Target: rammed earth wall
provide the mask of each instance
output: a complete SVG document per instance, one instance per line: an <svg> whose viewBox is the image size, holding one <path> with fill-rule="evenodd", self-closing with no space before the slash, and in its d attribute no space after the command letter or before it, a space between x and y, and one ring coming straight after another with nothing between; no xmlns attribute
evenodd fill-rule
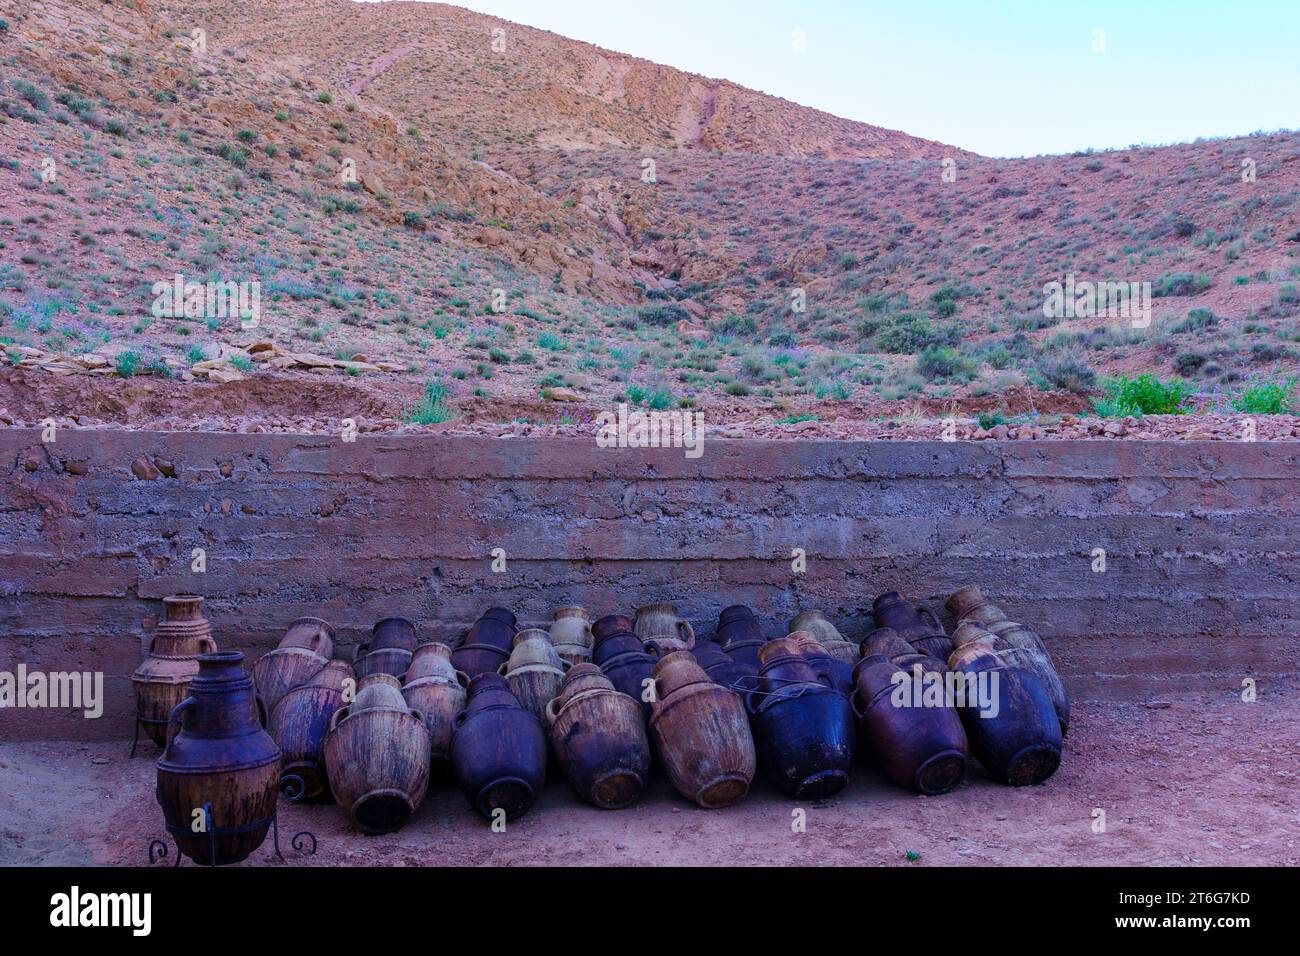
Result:
<svg viewBox="0 0 1300 956"><path fill-rule="evenodd" d="M129 675L139 662L165 594L201 593L219 645L255 656L271 648L295 616L320 615L339 626L342 654L382 615L407 615L426 637L454 638L489 603L513 607L523 624L544 621L554 606L578 602L597 615L659 600L674 600L703 636L711 634L721 607L749 603L774 637L800 609L821 608L852 638L866 633L871 598L889 588L938 606L951 590L974 581L1007 610L1040 630L1076 695L1170 694L1186 680L1234 690L1243 679L1293 672L1299 660L1300 443L1067 441L853 443L708 439L701 458L687 460L680 449L598 449L593 439L361 436L352 444L330 437L61 430L50 445L34 430L0 430L0 670L103 670L106 716L91 722L69 712L0 710L0 737L129 736L133 704ZM791 551L806 551L807 572L792 574ZM206 551L206 573L191 572L194 548ZM505 549L506 572L491 571L494 548ZM1106 549L1106 572L1092 571L1096 548Z"/></svg>

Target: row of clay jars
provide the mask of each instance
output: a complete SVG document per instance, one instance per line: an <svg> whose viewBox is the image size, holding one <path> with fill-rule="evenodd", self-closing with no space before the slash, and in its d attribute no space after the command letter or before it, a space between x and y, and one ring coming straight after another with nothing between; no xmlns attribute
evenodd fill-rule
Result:
<svg viewBox="0 0 1300 956"><path fill-rule="evenodd" d="M689 650L695 646L695 635L692 626L679 615L676 607L669 603L655 603L638 608L635 613L634 632L648 648L660 656L679 650Z"/></svg>
<svg viewBox="0 0 1300 956"><path fill-rule="evenodd" d="M540 629L524 629L516 634L511 655L499 670L517 701L540 721L544 720L546 707L557 695L566 670L570 665L560 657L547 632Z"/></svg>
<svg viewBox="0 0 1300 956"><path fill-rule="evenodd" d="M715 683L687 651L676 651L658 660L653 673L655 692L650 723L650 737L659 759L677 791L706 810L737 802L747 794L755 773L756 757L748 716L739 696Z"/></svg>
<svg viewBox="0 0 1300 956"><path fill-rule="evenodd" d="M961 716L950 706L922 706L922 680L931 673L921 666L921 660L929 655L915 655L913 667L905 669L883 654L868 653L860 660L853 673L855 688L852 703L858 719L859 743L869 750L882 769L899 785L929 795L945 793L961 783L968 762L969 744ZM932 671L941 676L947 669L939 662L941 669Z"/></svg>
<svg viewBox="0 0 1300 956"><path fill-rule="evenodd" d="M427 793L430 764L430 742L422 714L406 705L398 679L390 674L374 673L360 679L355 700L335 711L323 748L330 788L345 817L366 834L386 833L398 829L415 813Z"/></svg>
<svg viewBox="0 0 1300 956"><path fill-rule="evenodd" d="M203 615L203 598L195 595L174 595L163 598L164 617L157 625L150 642L146 658L132 674L132 683L136 698L137 718L150 738L159 746L165 746L168 719L175 707L187 697L190 682L199 670L199 654L216 652L217 648L209 623Z"/></svg>
<svg viewBox="0 0 1300 956"><path fill-rule="evenodd" d="M420 714L429 734L431 763L444 766L449 760L454 718L466 707L469 678L463 672L457 671L451 661L452 649L447 645L440 643L426 643L417 648L405 676L402 693L409 707Z"/></svg>
<svg viewBox="0 0 1300 956"><path fill-rule="evenodd" d="M595 663L580 663L573 666L563 678L556 696L547 706L545 713L552 747L569 784L582 799L604 809L619 809L634 803L643 792L650 772L651 759L644 721L638 701L618 691Z"/></svg>
<svg viewBox="0 0 1300 956"><path fill-rule="evenodd" d="M242 652L208 652L198 655L199 669L190 682L188 695L171 711L162 755L157 763L155 794L168 829L181 852L199 864L222 865L243 860L261 845L276 813L281 751L261 726L253 684L242 668ZM204 826L197 832L194 827L197 810L204 810Z"/></svg>
<svg viewBox="0 0 1300 956"><path fill-rule="evenodd" d="M659 658L653 647L643 644L633 630L633 622L621 615L608 615L596 621L592 626L594 638L593 660L618 691L631 697L641 705L643 720L648 721L652 714L652 700L653 670Z"/></svg>
<svg viewBox="0 0 1300 956"><path fill-rule="evenodd" d="M1020 651L991 633L968 641L953 651L949 662L951 669L967 677L964 705L958 708L974 753L987 772L996 779L1014 786L1040 784L1053 775L1060 763L1062 740L1060 723L1050 697L1043 683L1031 669L1016 664Z"/></svg>
<svg viewBox="0 0 1300 956"><path fill-rule="evenodd" d="M553 621L549 630L550 640L561 659L572 665L591 661L594 641L592 626L585 608L578 606L569 606L556 609L553 614Z"/></svg>
<svg viewBox="0 0 1300 956"><path fill-rule="evenodd" d="M754 738L760 768L781 790L799 800L829 797L846 787L854 757L856 733L853 714L847 698L820 680L798 640L787 637L767 642L760 652L759 689L749 696Z"/></svg>
<svg viewBox="0 0 1300 956"><path fill-rule="evenodd" d="M307 681L285 692L269 715L267 730L281 750L281 788L290 799L314 801L330 798L328 774L324 758L324 743L336 711L356 694L356 678L351 664L344 661L330 661Z"/></svg>
<svg viewBox="0 0 1300 956"><path fill-rule="evenodd" d="M873 603L873 615L876 628L890 628L900 637L919 650L937 658L946 659L952 649L952 644L937 617L927 608L915 606L904 599L899 593L890 591L879 595Z"/></svg>
<svg viewBox="0 0 1300 956"><path fill-rule="evenodd" d="M455 668L472 678L485 673L496 674L509 657L517 629L515 615L506 608L493 607L486 610L467 631L462 641L453 652L451 660Z"/></svg>
<svg viewBox="0 0 1300 956"><path fill-rule="evenodd" d="M831 656L851 666L855 665L861 653L858 645L845 639L835 626L819 610L809 610L799 614L790 622L789 632L807 632L823 645Z"/></svg>
<svg viewBox="0 0 1300 956"><path fill-rule="evenodd" d="M1039 635L1030 628L1008 619L1003 611L984 597L979 587L972 585L958 590L948 598L946 606L958 621L958 627L953 636L954 643L960 645L958 635L962 633L961 625L968 623L980 625L1024 653L1025 663L1043 682L1051 697L1060 721L1063 735L1068 731L1070 716L1070 704L1068 695L1048 652Z"/></svg>
<svg viewBox="0 0 1300 956"><path fill-rule="evenodd" d="M458 782L470 806L495 823L502 815L507 822L523 815L535 802L544 782L547 758L547 745L542 727L536 716L519 705L503 677L494 673L483 673L470 678L467 707L455 717L451 749L452 762Z"/></svg>
<svg viewBox="0 0 1300 956"><path fill-rule="evenodd" d="M274 649L261 657L253 667L252 676L265 715L269 716L287 692L307 682L328 664L334 649L333 641L334 631L330 624L315 617L303 617L292 622L285 635Z"/></svg>
<svg viewBox="0 0 1300 956"><path fill-rule="evenodd" d="M415 625L407 619L396 617L381 619L372 628L371 636L356 648L354 666L359 680L374 674L386 674L399 680L403 678L410 665L418 640Z"/></svg>

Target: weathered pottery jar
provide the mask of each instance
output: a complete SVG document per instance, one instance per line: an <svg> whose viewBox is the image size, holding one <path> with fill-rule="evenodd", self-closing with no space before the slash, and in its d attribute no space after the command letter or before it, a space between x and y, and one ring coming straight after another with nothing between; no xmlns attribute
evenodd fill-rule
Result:
<svg viewBox="0 0 1300 956"><path fill-rule="evenodd" d="M656 751L677 791L706 810L737 802L747 794L755 773L756 755L747 714L739 696L714 683L689 652L678 651L661 658L653 669L657 692L650 724L650 735Z"/></svg>
<svg viewBox="0 0 1300 956"><path fill-rule="evenodd" d="M430 759L435 764L446 764L450 759L450 749L455 715L465 708L469 678L462 672L457 671L451 663L451 647L440 643L423 644L415 651L402 691L404 697L410 707L421 715L430 739Z"/></svg>
<svg viewBox="0 0 1300 956"><path fill-rule="evenodd" d="M972 640L954 650L950 659L951 669L976 680L976 695L968 685L965 705L959 709L973 752L990 776L1014 786L1039 784L1051 777L1059 766L1062 742L1060 722L1047 690L1032 671L1007 662L1012 648L999 638Z"/></svg>
<svg viewBox="0 0 1300 956"><path fill-rule="evenodd" d="M553 615L553 622L549 631L551 641L560 657L571 665L591 661L594 642L592 626L589 622L586 610L578 605L558 608Z"/></svg>
<svg viewBox="0 0 1300 956"><path fill-rule="evenodd" d="M352 666L344 661L331 661L305 683L291 689L284 694L271 712L267 729L281 750L281 788L290 799L312 801L330 798L324 754L324 744L334 713L344 705L345 692L355 691L356 681Z"/></svg>
<svg viewBox="0 0 1300 956"><path fill-rule="evenodd" d="M456 669L465 673L471 678L484 673L496 674L502 664L508 660L516 631L514 614L505 608L493 607L484 612L467 631L463 641L453 652L451 660Z"/></svg>
<svg viewBox="0 0 1300 956"><path fill-rule="evenodd" d="M503 677L497 674L480 674L470 679L468 706L455 719L451 750L452 761L462 790L470 806L490 820L498 810L504 811L507 822L523 815L533 805L543 785L546 770L547 744L541 725L534 715L520 706Z"/></svg>
<svg viewBox="0 0 1300 956"><path fill-rule="evenodd" d="M968 761L969 747L962 719L952 706L925 706L915 671L903 669L885 656L870 654L863 657L854 670L855 692L852 703L858 718L859 742L870 749L878 764L899 785L929 795L945 793L961 783Z"/></svg>
<svg viewBox="0 0 1300 956"><path fill-rule="evenodd" d="M806 631L825 647L828 653L834 658L852 666L856 663L860 655L859 645L847 640L820 610L808 610L799 614L790 623L788 632Z"/></svg>
<svg viewBox="0 0 1300 956"><path fill-rule="evenodd" d="M417 642L415 626L406 619L394 617L381 620L373 626L371 636L361 643L356 650L355 667L359 679L376 674L386 674L401 680L409 667Z"/></svg>
<svg viewBox="0 0 1300 956"><path fill-rule="evenodd" d="M759 666L758 651L765 642L760 626L751 609L743 605L734 605L726 608L721 612L715 636L716 642L726 654L738 663L757 674Z"/></svg>
<svg viewBox="0 0 1300 956"><path fill-rule="evenodd" d="M181 852L199 864L223 865L243 860L261 845L275 817L281 754L273 739L261 727L252 682L242 669L243 653L234 651L202 654L187 697L173 709L168 725L165 749L157 764L156 796L169 831ZM205 811L207 832L194 833L195 811Z"/></svg>
<svg viewBox="0 0 1300 956"><path fill-rule="evenodd" d="M335 630L327 621L316 617L304 616L293 621L278 644L280 648L299 647L307 649L327 659L333 658Z"/></svg>
<svg viewBox="0 0 1300 956"><path fill-rule="evenodd" d="M640 797L648 778L651 764L650 750L640 706L636 700L618 691L595 664L584 663L573 666L564 677L557 695L546 707L546 719L553 748L569 784L582 799L604 809L619 809L630 805Z"/></svg>
<svg viewBox="0 0 1300 956"><path fill-rule="evenodd" d="M692 648L695 643L695 634L690 624L678 615L675 605L668 603L656 603L637 608L634 630L643 643L661 655Z"/></svg>
<svg viewBox="0 0 1300 956"><path fill-rule="evenodd" d="M862 648L863 656L879 655L887 658L900 667L909 672L919 665L923 672L945 673L949 668L945 659L934 657L918 649L903 639L892 629L885 627L876 629L869 635Z"/></svg>
<svg viewBox="0 0 1300 956"><path fill-rule="evenodd" d="M173 710L187 695L190 681L199 669L198 655L217 651L209 623L202 615L203 598L195 595L174 595L163 598L164 618L156 627L150 642L147 657L132 674L132 683L136 698L138 723L159 747L165 745L168 721Z"/></svg>
<svg viewBox="0 0 1300 956"><path fill-rule="evenodd" d="M827 797L841 791L848 783L854 757L856 731L849 699L821 681L795 639L783 638L766 643L761 652L760 689L749 697L758 761L766 776L787 794L801 800Z"/></svg>
<svg viewBox="0 0 1300 956"><path fill-rule="evenodd" d="M946 659L952 648L951 642L938 619L928 608L918 607L906 601L899 593L890 591L879 595L873 603L874 622L877 628L890 628L915 648L939 659Z"/></svg>
<svg viewBox="0 0 1300 956"><path fill-rule="evenodd" d="M653 681L653 670L658 658L652 648L642 644L639 638L629 629L622 629L624 624L632 623L625 618L612 616L601 619L593 629L596 634L594 661L618 691L631 697L640 704L645 722L650 719L652 708L646 689Z"/></svg>
<svg viewBox="0 0 1300 956"><path fill-rule="evenodd" d="M715 682L739 694L744 698L758 686L758 670L732 658L714 641L698 640L691 652L700 665Z"/></svg>
<svg viewBox="0 0 1300 956"><path fill-rule="evenodd" d="M831 655L830 651L810 631L793 631L786 637L798 645L800 653L817 674L818 678L844 696L847 701L853 692L853 684L852 673L854 665ZM857 645L849 645L857 652Z"/></svg>
<svg viewBox="0 0 1300 956"><path fill-rule="evenodd" d="M288 691L305 683L326 666L333 651L332 627L316 618L301 618L292 623L277 647L261 657L252 668L252 676L264 714L269 715Z"/></svg>
<svg viewBox="0 0 1300 956"><path fill-rule="evenodd" d="M430 742L421 714L408 708L397 679L390 674L373 674L360 680L355 700L335 712L324 746L328 779L332 793L347 819L368 835L395 831L408 821L424 799L428 787Z"/></svg>
<svg viewBox="0 0 1300 956"><path fill-rule="evenodd" d="M544 717L547 704L556 696L568 664L560 658L546 631L539 629L526 629L517 633L511 656L500 670L517 702L541 721Z"/></svg>

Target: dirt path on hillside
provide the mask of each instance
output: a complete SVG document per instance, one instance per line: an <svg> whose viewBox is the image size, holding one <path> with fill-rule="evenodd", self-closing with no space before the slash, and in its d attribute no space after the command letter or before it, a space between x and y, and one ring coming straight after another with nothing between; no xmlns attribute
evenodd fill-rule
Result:
<svg viewBox="0 0 1300 956"><path fill-rule="evenodd" d="M1300 860L1300 710L1293 706L1297 688L1274 686L1260 703L1244 704L1231 694L1119 703L1079 702L1061 770L1042 788L1013 789L992 783L973 770L958 791L930 799L901 791L870 768L859 771L848 790L824 804L797 804L762 783L740 805L706 812L682 800L658 777L643 802L625 811L605 812L578 803L561 778L552 778L536 808L496 835L449 784L432 790L414 820L396 834L368 838L347 827L335 806L281 806L281 845L288 863L317 865L752 864L783 865L853 864L1296 865ZM0 768L10 793L0 805L1 863L143 864L150 839L163 834L162 820L153 797L155 751L145 742L136 760L126 760L126 742L92 745L63 743L0 743ZM315 857L296 856L289 847L291 834L306 827L321 841ZM245 865L277 864L269 840ZM792 809L807 809L807 832L791 832ZM1093 833L1094 808L1106 810L1106 833ZM922 854L915 864L905 860L909 850Z"/></svg>
<svg viewBox="0 0 1300 956"><path fill-rule="evenodd" d="M414 45L404 45L388 52L372 62L361 77L349 83L347 88L351 94L359 96L362 92L396 63L408 55L414 49Z"/></svg>

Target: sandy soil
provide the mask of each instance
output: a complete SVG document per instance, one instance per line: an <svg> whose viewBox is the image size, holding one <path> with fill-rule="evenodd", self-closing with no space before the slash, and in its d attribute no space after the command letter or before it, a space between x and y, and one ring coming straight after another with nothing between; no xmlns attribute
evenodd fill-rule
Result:
<svg viewBox="0 0 1300 956"><path fill-rule="evenodd" d="M846 792L825 803L797 804L761 782L741 804L719 811L701 811L677 796L661 777L641 803L626 811L604 812L579 803L559 777L551 779L537 807L502 833L494 833L448 783L432 790L414 820L396 834L369 838L348 827L336 807L282 805L281 843L288 865L533 865L791 864L944 865L978 864L1093 865L1294 865L1300 862L1300 714L1291 704L1298 688L1274 686L1262 701L1247 705L1231 694L1169 697L1119 703L1079 701L1061 770L1042 788L1012 789L989 782L975 769L961 788L937 799L912 795L891 785L874 768L861 769ZM134 760L127 760L125 744L0 743L0 768L8 793L0 808L0 864L144 864L149 840L164 833L153 795L153 754L147 742ZM289 847L290 835L307 827L320 839L316 856L298 856ZM268 840L244 865L278 865ZM807 809L807 832L792 833L792 810ZM1092 832L1094 807L1106 810L1106 833ZM907 863L908 850L920 853L920 861Z"/></svg>

